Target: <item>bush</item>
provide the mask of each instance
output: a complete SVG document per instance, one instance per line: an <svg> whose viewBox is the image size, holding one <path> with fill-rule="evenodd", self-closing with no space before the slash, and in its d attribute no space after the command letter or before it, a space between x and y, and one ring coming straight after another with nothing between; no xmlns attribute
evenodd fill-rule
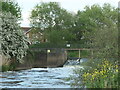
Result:
<svg viewBox="0 0 120 90"><path fill-rule="evenodd" d="M64 48L66 46L63 44L59 44L57 45L53 43L51 43L45 42L47 43L42 43L34 44L30 45L30 48Z"/></svg>
<svg viewBox="0 0 120 90"><path fill-rule="evenodd" d="M7 65L2 65L0 68L0 69L2 72L7 71L9 70L9 66Z"/></svg>
<svg viewBox="0 0 120 90"><path fill-rule="evenodd" d="M79 57L79 52L77 51L68 51L67 53L68 55L66 56L71 57Z"/></svg>
<svg viewBox="0 0 120 90"><path fill-rule="evenodd" d="M68 44L63 44L59 43L59 44L47 42L43 43L38 43L30 45L30 48L68 48L66 45ZM71 45L70 43L70 48L88 48L90 47L83 45L85 44L73 43ZM88 52L87 51L87 53L88 53Z"/></svg>
<svg viewBox="0 0 120 90"><path fill-rule="evenodd" d="M8 59L9 60L10 60L12 64L13 62L13 64L17 62L20 63L21 63L23 58L26 54L26 50L28 49L28 40L26 36L25 36L23 32L20 28L19 23L16 22L18 22L16 17L14 16L10 13L6 13L2 12L1 14L0 12L0 19L2 23L1 24L0 33L1 43L0 41L1 45L1 49L0 51L1 55L5 55Z"/></svg>
<svg viewBox="0 0 120 90"><path fill-rule="evenodd" d="M72 78L74 82L72 84L73 87L80 87L95 88L118 88L119 84L118 86L118 67L117 63L114 63L114 64L110 62L107 60L103 60L102 64L97 64L97 68L90 68L78 69L74 70L74 72L75 76L73 77ZM78 77L75 77L76 76ZM79 78L81 79L78 79Z"/></svg>

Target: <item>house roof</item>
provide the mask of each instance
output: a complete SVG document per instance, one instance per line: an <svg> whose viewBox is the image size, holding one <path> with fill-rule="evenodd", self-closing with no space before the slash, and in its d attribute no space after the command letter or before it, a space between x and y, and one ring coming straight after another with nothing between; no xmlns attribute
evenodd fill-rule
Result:
<svg viewBox="0 0 120 90"><path fill-rule="evenodd" d="M21 27L22 30L24 30L25 34L29 33L31 31L31 27Z"/></svg>

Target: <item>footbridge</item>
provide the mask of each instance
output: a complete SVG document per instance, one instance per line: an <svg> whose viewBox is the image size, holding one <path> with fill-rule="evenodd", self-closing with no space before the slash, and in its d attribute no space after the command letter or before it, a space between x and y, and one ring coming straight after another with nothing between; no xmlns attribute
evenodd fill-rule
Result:
<svg viewBox="0 0 120 90"><path fill-rule="evenodd" d="M85 50L86 51L91 51L92 56L93 54L93 49L81 48L65 48L66 51L78 51L79 57L77 58L81 58L81 51Z"/></svg>

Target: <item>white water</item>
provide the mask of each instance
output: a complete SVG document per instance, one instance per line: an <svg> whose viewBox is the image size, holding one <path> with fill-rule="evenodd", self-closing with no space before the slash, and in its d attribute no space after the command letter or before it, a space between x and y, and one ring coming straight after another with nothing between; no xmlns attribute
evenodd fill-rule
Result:
<svg viewBox="0 0 120 90"><path fill-rule="evenodd" d="M68 60L64 66L65 67L49 68L34 68L26 70L14 71L0 72L0 88L71 88L70 83L72 81L65 81L64 79L70 76L71 75L73 75L73 69L77 67L81 67L78 61L72 60Z"/></svg>
<svg viewBox="0 0 120 90"><path fill-rule="evenodd" d="M34 68L27 70L15 71L11 71L0 73L0 88L70 88L70 81L66 81L62 79L65 79L63 78L70 77L68 76L73 74L73 68L76 68L73 66L63 66L65 67L55 68Z"/></svg>

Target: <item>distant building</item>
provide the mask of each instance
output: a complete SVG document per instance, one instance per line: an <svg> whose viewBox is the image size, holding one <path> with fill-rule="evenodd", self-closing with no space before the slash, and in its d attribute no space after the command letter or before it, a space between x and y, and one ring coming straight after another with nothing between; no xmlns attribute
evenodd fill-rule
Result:
<svg viewBox="0 0 120 90"><path fill-rule="evenodd" d="M31 27L21 27L21 28L24 32L25 36L26 34L27 36L30 40L30 35ZM29 42L30 45L31 43L31 41L27 41Z"/></svg>
<svg viewBox="0 0 120 90"><path fill-rule="evenodd" d="M29 39L30 35L29 36L30 33L29 32L31 31L31 27L21 27L21 28L27 36Z"/></svg>
<svg viewBox="0 0 120 90"><path fill-rule="evenodd" d="M35 29L31 28L32 27L22 27L20 28L24 31L25 35L28 35L26 36L30 39L31 43L33 43L37 41L35 40L33 39L36 38L37 40L38 41L41 42L45 43L43 42L47 42L47 40L42 33L38 32L39 33L35 33L35 37L34 34L30 31Z"/></svg>

